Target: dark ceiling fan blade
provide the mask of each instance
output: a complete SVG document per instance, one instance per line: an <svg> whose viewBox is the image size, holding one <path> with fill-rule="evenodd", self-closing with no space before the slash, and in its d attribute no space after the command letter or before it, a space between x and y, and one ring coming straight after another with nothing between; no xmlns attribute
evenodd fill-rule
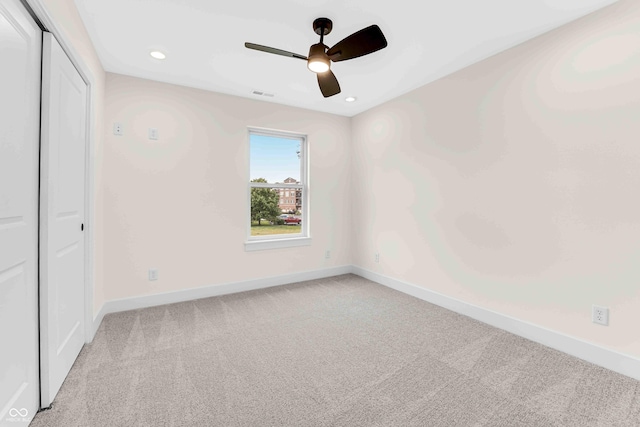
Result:
<svg viewBox="0 0 640 427"><path fill-rule="evenodd" d="M329 49L326 53L332 61L336 62L355 58L372 53L387 46L387 42L380 28L376 25L372 25L345 38Z"/></svg>
<svg viewBox="0 0 640 427"><path fill-rule="evenodd" d="M334 74L330 69L325 72L321 73L317 73L317 78L320 89L322 93L325 98L335 95L341 92L339 84Z"/></svg>
<svg viewBox="0 0 640 427"><path fill-rule="evenodd" d="M251 49L262 51L269 53L300 59L306 60L309 59L305 56L290 52L279 49L252 43L245 42L245 47Z"/></svg>

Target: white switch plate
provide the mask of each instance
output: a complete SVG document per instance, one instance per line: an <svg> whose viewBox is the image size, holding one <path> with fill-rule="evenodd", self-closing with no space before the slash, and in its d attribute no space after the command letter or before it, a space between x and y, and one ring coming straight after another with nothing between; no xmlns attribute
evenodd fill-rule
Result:
<svg viewBox="0 0 640 427"><path fill-rule="evenodd" d="M331 254L330 250L327 250L325 253L325 259L329 259L331 258Z"/></svg>
<svg viewBox="0 0 640 427"><path fill-rule="evenodd" d="M148 132L148 136L150 140L157 140L159 139L158 130L157 128L149 128Z"/></svg>
<svg viewBox="0 0 640 427"><path fill-rule="evenodd" d="M118 136L122 136L123 134L123 127L121 123L120 123L117 122L113 124L113 134Z"/></svg>
<svg viewBox="0 0 640 427"><path fill-rule="evenodd" d="M149 269L148 274L148 280L150 281L154 281L158 280L158 270L156 269Z"/></svg>

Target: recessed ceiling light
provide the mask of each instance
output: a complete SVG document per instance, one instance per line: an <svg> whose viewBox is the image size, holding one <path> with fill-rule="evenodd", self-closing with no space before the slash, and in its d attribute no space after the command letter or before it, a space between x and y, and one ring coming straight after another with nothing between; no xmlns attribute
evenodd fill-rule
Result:
<svg viewBox="0 0 640 427"><path fill-rule="evenodd" d="M162 60L166 58L166 56L163 52L159 51L151 51L150 54L153 58L157 59Z"/></svg>
<svg viewBox="0 0 640 427"><path fill-rule="evenodd" d="M351 96L349 97L348 97L344 100L347 102L352 102L356 101L356 98Z"/></svg>

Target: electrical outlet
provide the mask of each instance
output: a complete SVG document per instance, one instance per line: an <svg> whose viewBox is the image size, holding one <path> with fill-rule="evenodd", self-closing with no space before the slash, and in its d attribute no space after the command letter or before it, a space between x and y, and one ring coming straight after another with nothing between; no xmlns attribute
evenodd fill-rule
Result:
<svg viewBox="0 0 640 427"><path fill-rule="evenodd" d="M376 252L375 255L375 259L374 257L375 263L379 263L380 261L380 257L379 252Z"/></svg>
<svg viewBox="0 0 640 427"><path fill-rule="evenodd" d="M592 308L592 322L603 325L608 326L609 322L609 308L593 305Z"/></svg>
<svg viewBox="0 0 640 427"><path fill-rule="evenodd" d="M148 274L148 280L150 281L154 281L158 280L158 270L156 269L149 269Z"/></svg>
<svg viewBox="0 0 640 427"><path fill-rule="evenodd" d="M122 136L123 134L123 127L121 123L120 123L117 122L113 124L113 134L118 136Z"/></svg>
<svg viewBox="0 0 640 427"><path fill-rule="evenodd" d="M157 140L159 139L158 130L157 128L149 128L148 131L148 138L151 140Z"/></svg>
<svg viewBox="0 0 640 427"><path fill-rule="evenodd" d="M325 259L329 259L331 258L331 254L330 250L326 250L325 255Z"/></svg>

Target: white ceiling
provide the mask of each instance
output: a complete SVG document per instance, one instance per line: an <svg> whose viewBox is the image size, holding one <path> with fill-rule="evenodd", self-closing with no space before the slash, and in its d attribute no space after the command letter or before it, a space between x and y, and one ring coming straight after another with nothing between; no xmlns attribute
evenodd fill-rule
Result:
<svg viewBox="0 0 640 427"><path fill-rule="evenodd" d="M106 71L347 116L352 116L612 3L618 0L422 0L228 0L74 0ZM333 22L333 30L325 39L325 44L331 46L352 33L372 24L378 24L387 38L388 47L365 57L332 64L332 69L340 82L342 93L326 99L321 95L315 76L301 60L245 49L244 41L283 49L306 56L310 45L320 41L312 28L313 19L328 16ZM158 61L148 55L155 48L167 53L167 60ZM273 98L253 95L254 90L275 94ZM345 103L346 96L357 96L357 102Z"/></svg>

